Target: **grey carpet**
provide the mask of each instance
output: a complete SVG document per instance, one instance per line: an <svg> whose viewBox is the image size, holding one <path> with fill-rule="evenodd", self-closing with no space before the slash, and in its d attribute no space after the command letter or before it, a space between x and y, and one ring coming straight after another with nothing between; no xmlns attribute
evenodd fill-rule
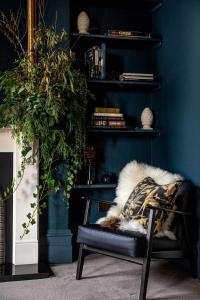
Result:
<svg viewBox="0 0 200 300"><path fill-rule="evenodd" d="M133 300L138 299L140 282L141 267L127 262L103 256L93 255L87 258L84 266L83 279L79 281L75 280L76 263L65 265L58 265L51 267L56 276L47 279L4 283L0 283L0 300L90 300ZM161 299L182 299L187 300L200 299L200 282L196 279L191 278L185 266L181 263L157 262L152 262L148 289L147 298L156 300Z"/></svg>

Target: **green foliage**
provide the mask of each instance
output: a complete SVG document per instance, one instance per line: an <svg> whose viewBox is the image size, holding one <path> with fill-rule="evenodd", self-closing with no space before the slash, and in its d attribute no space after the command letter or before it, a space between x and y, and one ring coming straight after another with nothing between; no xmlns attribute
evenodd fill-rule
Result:
<svg viewBox="0 0 200 300"><path fill-rule="evenodd" d="M21 169L18 173L18 179L22 178L27 163L36 162L38 155L41 175L40 179L41 183L33 197L42 201L45 197L46 193L50 191L57 191L63 187L68 198L72 188L78 171L81 166L82 161L82 157L85 141L85 113L88 97L91 96L88 90L85 76L75 66L75 59L74 55L67 46L68 42L67 32L63 31L57 34L53 28L40 28L35 32L34 47L36 55L36 63L31 63L30 58L27 53L21 56L13 68L0 74L0 90L4 93L4 97L0 104L0 127L12 126L13 132L22 147L21 153L24 160ZM45 207L45 205L31 203L34 214L27 214L28 222L23 224L25 235L29 232L28 225L35 224L34 213L38 211L39 215ZM67 171L65 180L59 180L53 176L53 171L62 163L64 163ZM36 151L32 151L34 142L38 140L39 146ZM10 191L5 191L6 195Z"/></svg>

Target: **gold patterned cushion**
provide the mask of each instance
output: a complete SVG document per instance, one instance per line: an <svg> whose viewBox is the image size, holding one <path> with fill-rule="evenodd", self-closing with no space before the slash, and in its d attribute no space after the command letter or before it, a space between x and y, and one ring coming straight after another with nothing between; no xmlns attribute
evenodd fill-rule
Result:
<svg viewBox="0 0 200 300"><path fill-rule="evenodd" d="M121 218L123 219L136 221L140 224L145 228L147 228L148 222L148 218L149 210L145 207L149 204L155 207L162 206L172 209L176 208L174 201L174 197L176 193L178 186L178 182L174 183L165 185L159 185L150 177L146 177L145 179L138 183L129 197L121 213ZM174 213L167 213L158 209L156 212L155 233L159 233L160 231L169 230L172 224L174 217Z"/></svg>

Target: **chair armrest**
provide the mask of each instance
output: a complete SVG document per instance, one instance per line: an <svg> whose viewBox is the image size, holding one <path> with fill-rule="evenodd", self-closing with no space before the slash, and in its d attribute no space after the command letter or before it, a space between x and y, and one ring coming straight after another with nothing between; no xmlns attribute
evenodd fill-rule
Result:
<svg viewBox="0 0 200 300"><path fill-rule="evenodd" d="M80 198L87 201L97 202L98 203L103 203L113 206L113 205L117 205L117 203L116 202L112 202L108 200L96 199L92 198L88 198L83 196L83 197Z"/></svg>
<svg viewBox="0 0 200 300"><path fill-rule="evenodd" d="M104 200L89 198L83 196L82 198L81 196L81 199L86 200L86 205L85 209L84 218L83 224L85 225L87 223L88 219L89 212L90 206L91 201L99 203L104 203L110 205L110 206L117 205L115 202L107 201L109 200Z"/></svg>
<svg viewBox="0 0 200 300"><path fill-rule="evenodd" d="M155 207L151 205L147 205L147 208L155 210L160 210L168 212L170 212L184 216L191 216L192 214L190 213L178 210L175 210L162 207L158 206L159 207Z"/></svg>

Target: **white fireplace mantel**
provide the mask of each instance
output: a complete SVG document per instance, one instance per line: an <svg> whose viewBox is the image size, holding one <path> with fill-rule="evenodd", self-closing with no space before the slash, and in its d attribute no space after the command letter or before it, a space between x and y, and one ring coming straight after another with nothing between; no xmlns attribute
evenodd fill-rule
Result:
<svg viewBox="0 0 200 300"><path fill-rule="evenodd" d="M38 264L38 220L36 220L36 224L30 227L30 233L26 235L21 240L20 237L23 232L22 224L27 221L26 215L31 212L31 208L30 204L36 200L33 197L33 193L36 192L36 187L38 183L38 168L37 164L33 165L28 165L25 170L25 173L21 182L19 186L16 190L13 195L13 240L12 259L12 263L16 265L33 264ZM3 129L0 129L0 152L9 153L13 153L13 179L17 179L17 175L21 165L21 153L19 147L16 142L11 133L11 129L7 128Z"/></svg>

